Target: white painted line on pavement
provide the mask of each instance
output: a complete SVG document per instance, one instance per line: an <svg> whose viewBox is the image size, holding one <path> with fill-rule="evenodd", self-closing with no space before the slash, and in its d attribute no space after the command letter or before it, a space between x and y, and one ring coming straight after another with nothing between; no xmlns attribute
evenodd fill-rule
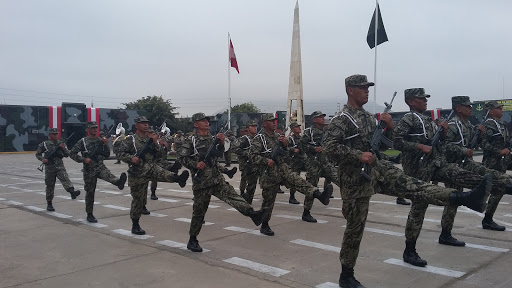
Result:
<svg viewBox="0 0 512 288"><path fill-rule="evenodd" d="M168 202L171 203L175 203L180 201L178 200L172 199L159 197L158 201Z"/></svg>
<svg viewBox="0 0 512 288"><path fill-rule="evenodd" d="M154 237L151 235L136 235L131 233L131 231L123 229L115 229L117 230L112 230L112 232L122 235L131 237L137 239L141 239L143 240L148 239Z"/></svg>
<svg viewBox="0 0 512 288"><path fill-rule="evenodd" d="M0 201L3 201L7 199L1 198L0 197Z"/></svg>
<svg viewBox="0 0 512 288"><path fill-rule="evenodd" d="M162 217L167 217L167 215L154 212L151 212L149 215L149 216L161 218Z"/></svg>
<svg viewBox="0 0 512 288"><path fill-rule="evenodd" d="M85 203L85 200L83 199L79 199L81 200L76 200L76 201L81 203ZM98 202L96 202L95 200L94 205L98 205L102 203Z"/></svg>
<svg viewBox="0 0 512 288"><path fill-rule="evenodd" d="M122 196L131 197L132 197L131 194L125 194ZM160 198L159 197L159 199L160 199Z"/></svg>
<svg viewBox="0 0 512 288"><path fill-rule="evenodd" d="M103 207L115 209L125 211L130 210L130 208L124 207L113 205L102 205Z"/></svg>
<svg viewBox="0 0 512 288"><path fill-rule="evenodd" d="M290 271L267 265L240 258L236 257L232 257L224 260L223 261L231 264L247 268L252 270L271 275L277 277L279 277L286 274L290 272Z"/></svg>
<svg viewBox="0 0 512 288"><path fill-rule="evenodd" d="M297 216L287 215L279 214L277 215L273 215L276 217L291 219L302 220L302 217L301 216ZM317 223L323 224L328 222L329 221L323 220L321 220L317 219Z"/></svg>
<svg viewBox="0 0 512 288"><path fill-rule="evenodd" d="M174 220L182 222L191 223L191 219L189 218L178 218L174 219ZM202 225L212 225L215 223L210 222L206 222Z"/></svg>
<svg viewBox="0 0 512 288"><path fill-rule="evenodd" d="M464 209L458 209L458 211L464 211L464 212L473 214L478 215L483 218L484 217L484 213L480 213L476 211L472 210L471 209L466 207L461 207ZM495 222L501 224L512 227L512 223L507 222L496 219L494 219Z"/></svg>
<svg viewBox="0 0 512 288"><path fill-rule="evenodd" d="M396 236L402 237L405 236L404 233L400 233L391 231L378 229L372 228L365 228L365 231L377 233L383 234L387 235Z"/></svg>
<svg viewBox="0 0 512 288"><path fill-rule="evenodd" d="M65 219L68 218L72 218L73 216L60 213L56 212L48 212L46 213L52 216Z"/></svg>
<svg viewBox="0 0 512 288"><path fill-rule="evenodd" d="M193 191L187 190L183 190L173 189L169 189L167 191L172 192L185 193L189 193Z"/></svg>
<svg viewBox="0 0 512 288"><path fill-rule="evenodd" d="M227 211L239 211L234 208L228 208Z"/></svg>
<svg viewBox="0 0 512 288"><path fill-rule="evenodd" d="M219 208L221 206L213 205L209 204L208 208L215 209L215 208ZM189 202L184 204L187 205L192 206L193 204L193 202Z"/></svg>
<svg viewBox="0 0 512 288"><path fill-rule="evenodd" d="M100 192L110 194L119 195L124 193L118 191L106 190L102 189L97 191Z"/></svg>
<svg viewBox="0 0 512 288"><path fill-rule="evenodd" d="M320 243L314 242L309 241L300 239L296 239L296 240L289 241L292 243L310 247L321 249L327 251L333 252L337 252L339 253L341 248L339 247L328 245Z"/></svg>
<svg viewBox="0 0 512 288"><path fill-rule="evenodd" d="M440 220L432 219L428 218L424 218L424 222L440 223ZM408 219L408 216L402 215L397 215L399 216L394 216L395 218Z"/></svg>
<svg viewBox="0 0 512 288"><path fill-rule="evenodd" d="M483 245L476 244L466 243L465 247L473 248L478 249L490 251L495 252L507 252L510 250L508 249L495 247ZM438 243L438 240L435 240L436 243Z"/></svg>
<svg viewBox="0 0 512 288"><path fill-rule="evenodd" d="M327 282L320 284L314 287L317 288L339 288L339 284L334 283L330 282Z"/></svg>
<svg viewBox="0 0 512 288"><path fill-rule="evenodd" d="M239 232L247 233L259 236L264 236L264 234L261 234L259 230L256 230L239 227L233 226L228 226L230 227L226 227L223 229L227 230Z"/></svg>
<svg viewBox="0 0 512 288"><path fill-rule="evenodd" d="M26 206L24 207L30 210L39 212L44 211L45 211L47 210L39 207L33 206Z"/></svg>
<svg viewBox="0 0 512 288"><path fill-rule="evenodd" d="M328 207L325 209L333 210L342 211L342 208L332 207ZM327 282L325 283L329 283L331 282Z"/></svg>
<svg viewBox="0 0 512 288"><path fill-rule="evenodd" d="M381 204L396 205L397 205L396 202L387 201L383 201L371 200L370 203Z"/></svg>
<svg viewBox="0 0 512 288"><path fill-rule="evenodd" d="M46 196L46 193L44 192L34 192L37 194Z"/></svg>
<svg viewBox="0 0 512 288"><path fill-rule="evenodd" d="M98 228L102 228L107 227L109 226L104 224L98 223L91 223L84 219L75 219L77 220L73 220L79 223L94 227Z"/></svg>
<svg viewBox="0 0 512 288"><path fill-rule="evenodd" d="M466 274L467 273L463 272L436 267L429 265L425 267L420 267L414 266L404 262L405 261L393 258L391 258L384 261L386 263L400 266L413 269L427 272L446 276L451 277L459 278Z"/></svg>
<svg viewBox="0 0 512 288"><path fill-rule="evenodd" d="M297 206L303 206L303 204L290 204L289 202L275 201L275 203L288 205Z"/></svg>
<svg viewBox="0 0 512 288"><path fill-rule="evenodd" d="M500 200L499 204L507 205L511 204L508 202L501 202Z"/></svg>
<svg viewBox="0 0 512 288"><path fill-rule="evenodd" d="M55 198L59 198L64 199L71 200L71 197L69 196L60 195L56 195Z"/></svg>
<svg viewBox="0 0 512 288"><path fill-rule="evenodd" d="M512 214L505 214L504 217L512 217ZM500 202L500 204L501 204L501 203Z"/></svg>
<svg viewBox="0 0 512 288"><path fill-rule="evenodd" d="M4 204L13 205L19 206L23 205L23 203L15 201L9 200L7 201L5 201Z"/></svg>
<svg viewBox="0 0 512 288"><path fill-rule="evenodd" d="M20 190L26 192L34 192L35 190L21 188L19 187L11 186L13 187L8 187L8 189Z"/></svg>
<svg viewBox="0 0 512 288"><path fill-rule="evenodd" d="M188 250L187 248L187 244L173 241L169 240L162 240L164 241L159 241L155 243L159 244L174 248L178 248L184 250ZM203 247L203 253L209 252L212 250L204 249Z"/></svg>

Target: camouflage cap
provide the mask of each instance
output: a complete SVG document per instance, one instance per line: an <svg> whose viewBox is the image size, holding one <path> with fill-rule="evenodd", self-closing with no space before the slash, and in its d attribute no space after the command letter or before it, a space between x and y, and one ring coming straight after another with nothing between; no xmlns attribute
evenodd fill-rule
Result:
<svg viewBox="0 0 512 288"><path fill-rule="evenodd" d="M245 124L245 126L249 127L250 126L258 126L258 125L255 120L252 119L248 120Z"/></svg>
<svg viewBox="0 0 512 288"><path fill-rule="evenodd" d="M368 82L367 77L366 75L355 74L345 78L345 85L346 87L355 86L373 86L376 85L372 82Z"/></svg>
<svg viewBox="0 0 512 288"><path fill-rule="evenodd" d="M452 98L452 109L454 109L458 106L462 105L463 106L470 106L474 103L471 103L469 96L455 96L453 97Z"/></svg>
<svg viewBox="0 0 512 288"><path fill-rule="evenodd" d="M425 89L423 88L412 88L408 89L405 89L404 92L404 96L405 100L406 100L413 97L420 98L429 98L430 96L430 95L425 93Z"/></svg>
<svg viewBox="0 0 512 288"><path fill-rule="evenodd" d="M301 126L298 122L294 121L289 124L290 129L292 129L296 127L300 127Z"/></svg>
<svg viewBox="0 0 512 288"><path fill-rule="evenodd" d="M494 101L490 101L486 103L485 104L484 109L487 110L493 109L496 108L503 107L504 105L497 102L498 101L492 100Z"/></svg>
<svg viewBox="0 0 512 288"><path fill-rule="evenodd" d="M311 115L312 118L320 117L324 117L327 115L325 114L320 111L314 111Z"/></svg>
<svg viewBox="0 0 512 288"><path fill-rule="evenodd" d="M204 119L208 119L206 120L210 121L210 118L205 115L204 113L200 112L198 113L193 114L191 119L193 123L194 122L199 121Z"/></svg>
<svg viewBox="0 0 512 288"><path fill-rule="evenodd" d="M240 127L240 131L243 131L247 129L248 128L244 125L241 125Z"/></svg>
<svg viewBox="0 0 512 288"><path fill-rule="evenodd" d="M49 130L49 134L59 134L59 132L58 128L50 128Z"/></svg>
<svg viewBox="0 0 512 288"><path fill-rule="evenodd" d="M176 133L178 134L182 134L183 132L180 130L179 129Z"/></svg>
<svg viewBox="0 0 512 288"><path fill-rule="evenodd" d="M93 128L98 127L98 126L96 121L89 121L88 123L87 121L87 126L85 127L89 128Z"/></svg>
<svg viewBox="0 0 512 288"><path fill-rule="evenodd" d="M275 120L277 119L273 113L264 113L266 114L262 114L261 117L262 121L270 121Z"/></svg>
<svg viewBox="0 0 512 288"><path fill-rule="evenodd" d="M149 122L150 121L146 118L148 117L142 116L138 116L140 117L137 117L134 119L135 123Z"/></svg>

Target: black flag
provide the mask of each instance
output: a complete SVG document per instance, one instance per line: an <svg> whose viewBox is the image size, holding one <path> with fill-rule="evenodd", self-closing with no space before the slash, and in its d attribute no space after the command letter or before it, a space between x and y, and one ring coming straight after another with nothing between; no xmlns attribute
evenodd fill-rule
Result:
<svg viewBox="0 0 512 288"><path fill-rule="evenodd" d="M367 37L367 42L370 48L372 49L376 46L387 41L388 41L387 35L385 29L382 19L382 18L378 4L373 15L368 32ZM377 40L377 45L375 45L375 19L377 11L378 11L378 19Z"/></svg>

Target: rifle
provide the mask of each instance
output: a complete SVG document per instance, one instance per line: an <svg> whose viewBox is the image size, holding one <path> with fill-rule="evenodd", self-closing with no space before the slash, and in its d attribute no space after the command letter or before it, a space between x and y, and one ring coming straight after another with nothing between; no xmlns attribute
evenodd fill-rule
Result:
<svg viewBox="0 0 512 288"><path fill-rule="evenodd" d="M62 143L68 144L67 143L67 142L75 133L74 131L65 141L61 141L64 140L61 138L57 143L56 147L49 153L47 153L48 151L45 152L45 157L43 158L49 160L53 158L60 147L59 145ZM41 163L39 167L37 169L42 172L43 172L45 163Z"/></svg>
<svg viewBox="0 0 512 288"><path fill-rule="evenodd" d="M386 145L387 147L392 148L394 143L388 138L383 135L384 130L387 125L381 119L378 124L370 142L370 152L376 155L379 160L383 157L382 156L379 149L380 149L381 143ZM365 163L364 162L359 175L369 181L371 180L370 171L371 168L369 164ZM383 113L387 113L391 110L393 101L397 93L395 90L391 101L389 104L386 102L384 103L386 107Z"/></svg>
<svg viewBox="0 0 512 288"><path fill-rule="evenodd" d="M279 165L278 156L285 155L286 155L284 150L282 149L282 145L281 141L278 140L274 147L273 147L269 157L268 158L274 161L274 165ZM267 165L264 172L268 175L270 174L269 166ZM286 135L285 134L288 129L288 127L287 126L284 130L282 135ZM281 136L281 134L278 135Z"/></svg>
<svg viewBox="0 0 512 288"><path fill-rule="evenodd" d="M153 142L153 138L149 137L148 139L142 147L141 149L136 152L133 156L141 159L147 151L149 148L149 147ZM133 165L134 164L130 164L129 167L131 168Z"/></svg>
<svg viewBox="0 0 512 288"><path fill-rule="evenodd" d="M203 157L202 156L198 162L204 162L208 164L208 162L210 167L214 164L209 162L211 162L211 154L216 152L217 151L213 152L214 148L219 144L220 144L220 140L217 138L215 138L210 145L207 150ZM197 169L193 176L192 175L193 181L199 182L201 182L201 180L200 179L202 175L202 170ZM224 130L228 127L229 119L228 120L218 133L224 133Z"/></svg>
<svg viewBox="0 0 512 288"><path fill-rule="evenodd" d="M438 148L440 139L442 134L444 134L444 128L440 125L431 139L430 144L430 145L433 149ZM422 155L420 158L419 163L420 167L423 167L426 162L430 156L430 155L435 154L433 150L430 154L422 153ZM447 118L447 120L449 120L453 114L455 110L452 110Z"/></svg>

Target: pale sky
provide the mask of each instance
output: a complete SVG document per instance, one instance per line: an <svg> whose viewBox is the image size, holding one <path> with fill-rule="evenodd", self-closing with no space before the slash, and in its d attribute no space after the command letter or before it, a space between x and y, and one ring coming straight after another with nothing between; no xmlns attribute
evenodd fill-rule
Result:
<svg viewBox="0 0 512 288"><path fill-rule="evenodd" d="M0 100L1 104L58 105L62 102L83 102L94 107L113 108L148 95L162 95L180 108L178 112L184 117L200 111L210 114L227 107L228 89L228 30L231 34L241 74L231 69L231 92L233 105L250 101L266 112L286 109L294 6L297 0L219 0L215 1L133 0L98 0L80 1L58 0L5 0L0 2ZM468 95L474 100L512 98L512 46L511 27L512 1L440 0L421 1L405 0L380 0L380 7L389 41L378 46L377 104L389 101L394 91L399 91L393 107L394 111L408 110L403 100L403 89L423 86L431 96L428 108L449 108L451 95ZM374 51L367 46L366 35L375 5L373 0L299 0L305 109L307 113L317 110L330 114L346 102L343 79L352 74L365 74L374 81ZM367 104L366 109L373 112L373 105Z"/></svg>

